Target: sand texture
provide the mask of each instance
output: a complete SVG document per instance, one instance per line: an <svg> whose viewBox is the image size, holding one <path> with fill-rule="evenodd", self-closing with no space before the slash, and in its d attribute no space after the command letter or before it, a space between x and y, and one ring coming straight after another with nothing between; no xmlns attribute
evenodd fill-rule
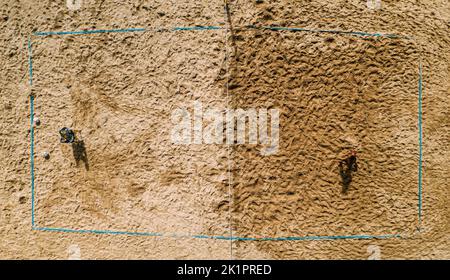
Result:
<svg viewBox="0 0 450 280"><path fill-rule="evenodd" d="M344 1L230 0L227 14L222 0L121 1L101 0L83 0L79 9L68 8L65 1L0 0L1 45L0 121L0 259L358 259L372 258L375 249L382 259L450 259L450 3L444 0L421 0L381 1L381 8L370 9L365 1ZM173 111L183 107L193 116L195 104L223 111L227 109L277 109L279 113L279 146L275 153L267 155L262 144L208 144L203 142L181 145L172 142ZM343 186L338 163L352 151L357 153L358 169L347 189ZM40 36L38 32L126 29L142 27L145 31L85 34L65 34ZM74 129L78 139L77 144L61 144L57 130L65 126ZM218 29L177 30L173 27L214 26ZM268 26L297 27L303 30L270 30ZM29 128L32 117L41 123ZM422 99L418 94L422 82ZM360 238L373 236L390 238Z"/></svg>

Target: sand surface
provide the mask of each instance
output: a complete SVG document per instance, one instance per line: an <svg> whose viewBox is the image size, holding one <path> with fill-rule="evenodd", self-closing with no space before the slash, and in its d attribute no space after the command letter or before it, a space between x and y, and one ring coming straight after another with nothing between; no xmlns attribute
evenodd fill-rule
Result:
<svg viewBox="0 0 450 280"><path fill-rule="evenodd" d="M377 251L382 259L450 259L450 109L450 5L447 0L381 1L381 8L370 9L365 1L267 1L239 0L229 1L229 14L225 13L222 0L123 1L84 0L78 9L68 8L65 1L0 0L1 45L0 121L0 259L368 259ZM178 108L185 108L191 113L198 102L205 108L278 109L280 114L279 148L275 154L262 155L263 145L192 144L179 146L171 140L171 114ZM352 149L358 154L358 169L347 191L343 190L338 164ZM145 28L145 32L132 32L38 36L34 32L126 29ZM80 141L76 145L60 144L58 130L64 126L74 128ZM217 26L212 30L170 31L166 29L191 26ZM248 27L300 27L308 30L294 32ZM30 104L41 123L30 129ZM29 38L32 45L32 87L29 72ZM421 175L420 170L420 119L423 127ZM396 36L364 36L347 32L392 34ZM419 68L422 72L423 96L419 99ZM30 159L31 142L34 149L34 169ZM387 236L392 238L364 239L355 237ZM321 30L331 30L344 32L316 32ZM31 170L35 178L32 190Z"/></svg>

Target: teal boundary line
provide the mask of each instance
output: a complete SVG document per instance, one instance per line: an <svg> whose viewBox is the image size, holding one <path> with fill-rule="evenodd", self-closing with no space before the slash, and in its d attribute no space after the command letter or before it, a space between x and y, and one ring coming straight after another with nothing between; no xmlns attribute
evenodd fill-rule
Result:
<svg viewBox="0 0 450 280"><path fill-rule="evenodd" d="M215 26L196 26L192 27L175 27L171 30L174 31L193 31L210 30L218 30L223 29L223 27Z"/></svg>
<svg viewBox="0 0 450 280"><path fill-rule="evenodd" d="M163 236L162 234L158 233L136 232L117 231L103 230L80 230L64 228L60 228L40 227L35 227L32 229L40 231L61 232L68 233L80 233L101 234L122 235L147 236Z"/></svg>
<svg viewBox="0 0 450 280"><path fill-rule="evenodd" d="M422 215L422 205L423 203L422 198L423 184L422 186L423 177L423 173L422 175L423 169L423 123L422 119L423 113L422 109L423 87L422 68L422 64L420 61L419 66L419 70L418 93L418 117L419 139L419 149L418 184L418 230L421 231Z"/></svg>
<svg viewBox="0 0 450 280"><path fill-rule="evenodd" d="M45 227L37 227L35 221L35 194L34 153L34 128L33 124L34 120L34 95L30 93L30 123L31 145L30 149L31 165L31 196L32 204L31 208L32 222L32 229L39 231L88 234L102 234L119 235L142 236L179 237L187 237L201 239L233 240L236 241L296 241L319 240L365 239L377 239L402 238L400 234L377 235L348 235L326 236L281 237L233 237L205 235L188 235L168 234L144 232L116 231L106 230L92 230ZM324 33L346 34L362 36L370 36L394 38L400 38L400 36L389 34L324 30L313 30L301 28L277 27L262 27L262 29L266 29L278 31L300 31ZM420 148L419 169L419 220L421 219L422 195L422 118L422 69L420 64L419 93L419 129L420 133L419 144ZM136 28L132 29L95 30L77 31L49 32L35 32L34 36L67 35L75 35L107 33L143 32L148 30L142 28ZM212 26L196 26L192 27L177 27L170 29L160 29L155 31L185 31L216 30L223 29L222 27ZM32 86L33 82L32 42L30 36L28 41L30 86ZM255 26L247 26L248 28L261 29Z"/></svg>
<svg viewBox="0 0 450 280"><path fill-rule="evenodd" d="M33 69L32 50L32 46L31 35L28 39L28 54L29 74L30 96L30 163L31 185L31 210L32 218L31 216L32 227L36 226L35 225L35 185L34 164L34 124L33 126L34 118L34 96L32 91L33 79Z"/></svg>
<svg viewBox="0 0 450 280"><path fill-rule="evenodd" d="M34 230L42 231L66 233L77 233L84 234L82 233L100 234L119 235L142 236L169 237L189 238L204 239L208 239L240 241L294 241L317 240L328 240L351 239L380 239L397 238L401 238L401 235L397 234L385 235L359 235L337 236L316 236L294 237L277 237L279 238L265 237L256 238L250 237L232 237L222 236L200 235L188 235L168 234L145 232L114 231L106 230L90 230L62 228L42 227L35 227Z"/></svg>

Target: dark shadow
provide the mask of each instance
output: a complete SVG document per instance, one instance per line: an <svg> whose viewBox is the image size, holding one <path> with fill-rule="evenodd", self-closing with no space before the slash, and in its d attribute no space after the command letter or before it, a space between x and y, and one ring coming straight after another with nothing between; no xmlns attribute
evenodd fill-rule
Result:
<svg viewBox="0 0 450 280"><path fill-rule="evenodd" d="M72 143L73 154L78 168L80 162L81 160L84 164L85 168L88 172L89 168L89 166L87 154L84 141L83 140L79 140Z"/></svg>
<svg viewBox="0 0 450 280"><path fill-rule="evenodd" d="M352 173L357 171L357 167L356 156L352 155L339 163L339 170L342 181L343 188L342 189L342 193L346 194L347 193L349 188L352 181Z"/></svg>

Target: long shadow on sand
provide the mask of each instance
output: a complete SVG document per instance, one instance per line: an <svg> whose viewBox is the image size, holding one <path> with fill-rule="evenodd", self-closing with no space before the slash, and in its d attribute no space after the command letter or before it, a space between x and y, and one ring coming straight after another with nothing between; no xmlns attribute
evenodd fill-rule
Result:
<svg viewBox="0 0 450 280"><path fill-rule="evenodd" d="M86 150L84 141L82 140L80 140L73 143L72 144L73 154L78 168L80 162L81 160L84 164L85 169L88 171L89 169L89 164Z"/></svg>
<svg viewBox="0 0 450 280"><path fill-rule="evenodd" d="M358 167L356 161L356 156L352 156L340 162L339 166L339 170L342 181L342 193L346 194L347 193L353 178L352 177L352 173L357 171Z"/></svg>

